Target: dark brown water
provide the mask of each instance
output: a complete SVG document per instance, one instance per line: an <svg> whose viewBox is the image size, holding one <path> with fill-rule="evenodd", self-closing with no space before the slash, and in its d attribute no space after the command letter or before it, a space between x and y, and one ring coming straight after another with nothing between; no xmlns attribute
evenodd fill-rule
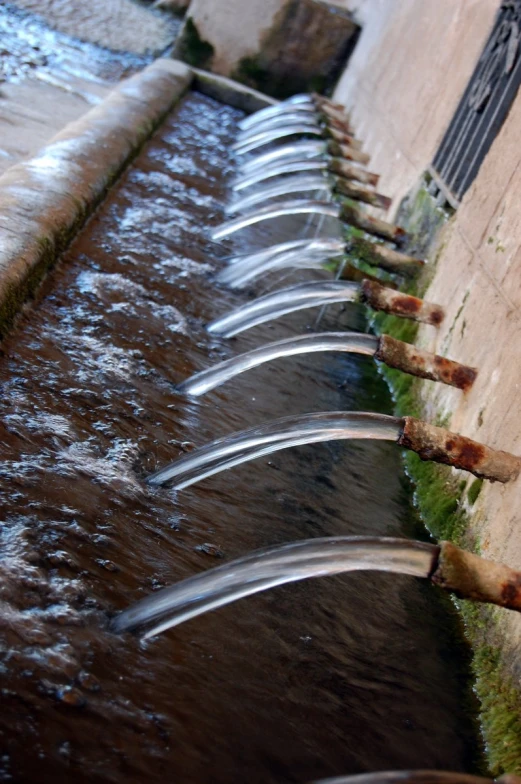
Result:
<svg viewBox="0 0 521 784"><path fill-rule="evenodd" d="M291 449L221 474L182 492L145 489L140 478L195 444L282 415L332 409L387 410L390 401L369 359L328 354L269 363L192 402L175 394L174 384L209 363L271 340L303 332L315 320L316 311L296 313L225 342L206 334L204 324L247 297L218 289L209 277L223 251L206 240L207 228L220 222L232 164L228 150L240 113L194 94L182 102L83 232L3 348L0 486L3 524L1 534L2 710L0 714L1 780L23 782L175 782L199 784L305 782L315 777L388 768L475 769L477 743L465 704L466 684L463 654L450 609L431 586L411 579L365 573L310 581L267 592L196 619L146 643L109 634L104 627L108 614L163 586L263 546L312 537L341 534L419 536L404 490L398 449L390 443L342 442ZM361 326L361 312L334 307L325 312L322 329Z"/></svg>

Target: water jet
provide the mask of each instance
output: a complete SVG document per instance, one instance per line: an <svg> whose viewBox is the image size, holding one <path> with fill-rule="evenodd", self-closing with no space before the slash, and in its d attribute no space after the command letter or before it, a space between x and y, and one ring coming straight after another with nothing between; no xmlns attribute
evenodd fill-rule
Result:
<svg viewBox="0 0 521 784"><path fill-rule="evenodd" d="M324 169L316 168L316 164L312 163L310 171L316 170L316 174L307 174L300 172L295 176L285 178L275 183L268 183L254 192L240 198L225 209L228 214L239 214L248 209L265 201L295 193L320 192L330 196L335 192L356 201L361 201L377 208L387 210L391 204L390 198L360 184L355 184L342 176L328 175Z"/></svg>
<svg viewBox="0 0 521 784"><path fill-rule="evenodd" d="M406 234L402 228L364 213L347 200L341 200L335 202L305 199L285 201L263 207L217 226L211 233L211 237L215 241L225 238L241 230L265 221L287 216L304 215L321 215L336 218L340 221L362 229L368 233L398 244L402 242Z"/></svg>
<svg viewBox="0 0 521 784"><path fill-rule="evenodd" d="M440 324L444 317L444 310L439 306L386 287L373 280L364 279L362 283L338 280L306 282L278 290L251 301L210 323L207 328L210 332L227 337L231 337L255 326L299 310L331 304L347 302L364 303L376 310L436 326Z"/></svg>
<svg viewBox="0 0 521 784"><path fill-rule="evenodd" d="M372 439L392 441L417 453L421 459L440 463L468 471L478 477L504 483L517 478L521 469L521 458L489 447L460 435L407 416L402 418L370 413L334 411L285 417L218 439L182 457L146 478L148 484L159 486L175 481L173 487L179 490L198 482L207 477L250 460L293 446L343 439Z"/></svg>
<svg viewBox="0 0 521 784"><path fill-rule="evenodd" d="M521 778L513 774L504 774L497 779L493 779L464 773L435 770L408 770L404 771L387 771L341 776L317 780L309 784L521 784Z"/></svg>
<svg viewBox="0 0 521 784"><path fill-rule="evenodd" d="M334 332L300 336L281 340L260 347L217 364L192 376L177 387L177 391L192 396L202 395L240 374L265 363L279 358L327 351L350 352L370 356L394 368L413 375L432 380L439 381L466 391L472 386L477 374L475 369L420 349L386 335L380 337L359 333Z"/></svg>
<svg viewBox="0 0 521 784"><path fill-rule="evenodd" d="M134 632L146 639L209 611L258 592L299 580L363 570L373 570L407 575L426 579L461 598L497 605L521 612L521 573L501 564L486 560L444 541L437 545L402 539L378 537L346 537L312 539L261 550L163 589L138 602L112 619L111 628L115 633Z"/></svg>

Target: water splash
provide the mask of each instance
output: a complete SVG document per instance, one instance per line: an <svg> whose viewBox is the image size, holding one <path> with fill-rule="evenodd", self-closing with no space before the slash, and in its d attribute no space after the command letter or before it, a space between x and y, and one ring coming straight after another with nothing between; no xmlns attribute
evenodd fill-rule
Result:
<svg viewBox="0 0 521 784"><path fill-rule="evenodd" d="M409 575L428 579L436 565L439 547L426 543L392 538L344 536L319 538L264 549L168 587L142 600L114 618L111 626L114 632L134 631L146 638L153 636L199 615L255 593L284 584L310 578L362 570L372 570Z"/></svg>
<svg viewBox="0 0 521 784"><path fill-rule="evenodd" d="M372 439L398 441L403 425L402 419L380 414L336 411L285 417L218 439L184 456L148 477L147 482L152 485L162 485L175 481L174 488L179 490L198 482L207 477L250 460L293 446L342 439Z"/></svg>
<svg viewBox="0 0 521 784"><path fill-rule="evenodd" d="M278 358L327 351L350 352L373 356L378 349L378 338L373 336L360 333L342 333L321 333L313 335L305 335L277 341L232 358L194 375L178 386L178 391L191 396L199 396L225 383L236 376L250 369Z"/></svg>
<svg viewBox="0 0 521 784"><path fill-rule="evenodd" d="M265 322L302 309L343 302L355 302L359 294L360 287L357 283L345 281L319 281L299 284L268 294L242 306L228 314L210 323L206 329L212 333L230 337Z"/></svg>
<svg viewBox="0 0 521 784"><path fill-rule="evenodd" d="M340 206L333 202L314 200L289 200L275 205L270 205L243 216L224 223L214 229L211 234L212 239L216 241L225 238L242 229L264 221L281 217L306 214L327 216L339 219L340 213Z"/></svg>

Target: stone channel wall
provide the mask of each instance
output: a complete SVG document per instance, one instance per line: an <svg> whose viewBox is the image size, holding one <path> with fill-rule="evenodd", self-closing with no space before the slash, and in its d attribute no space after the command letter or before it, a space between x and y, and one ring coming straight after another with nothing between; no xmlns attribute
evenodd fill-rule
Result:
<svg viewBox="0 0 521 784"><path fill-rule="evenodd" d="M192 0L187 13L187 17L175 47L175 54L191 64L209 68L214 72L233 78L276 97L283 97L309 89L323 91L334 86L355 44L360 29L347 9L319 0L265 0L246 3L242 0L223 0L218 5L212 0Z"/></svg>
<svg viewBox="0 0 521 784"><path fill-rule="evenodd" d="M430 283L423 296L445 307L447 317L439 330L423 326L414 338L420 346L478 368L478 379L467 394L426 381L415 384L415 399L427 419L494 447L521 455L521 224L519 204L521 189L521 148L518 141L521 124L521 95L518 95L474 182L455 214L446 223L430 256ZM335 99L348 106L355 129L371 157L370 168L382 174L379 189L394 198L390 216L395 216L405 195L415 207L428 194L417 185L431 162L489 34L500 0L365 0L356 4L363 31L352 59L336 90ZM476 651L477 690L482 700L485 736L493 772L521 770L521 654L521 618L517 614L501 611L465 617ZM454 471L438 488L440 495L447 494L446 517L457 517L465 529L460 534L485 556L521 568L521 480L502 486L489 483L475 484L467 473ZM418 495L432 505L444 500L429 497L420 480ZM407 208L401 207L400 217L407 219Z"/></svg>

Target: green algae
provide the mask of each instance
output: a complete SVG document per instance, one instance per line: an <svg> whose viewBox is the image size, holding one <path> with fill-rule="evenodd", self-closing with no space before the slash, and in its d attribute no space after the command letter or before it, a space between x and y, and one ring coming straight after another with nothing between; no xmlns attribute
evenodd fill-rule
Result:
<svg viewBox="0 0 521 784"><path fill-rule="evenodd" d="M508 671L501 645L501 624L505 610L458 599L456 604L465 629L465 635L471 647L471 669L474 680L473 688L479 702L479 716L489 772L495 777L506 773L521 774L521 693ZM483 480L476 479L468 486L467 480L459 479L450 468L421 460L414 452L404 452L403 457L407 474L413 486L414 500L418 513L431 534L438 539L446 539L479 553L481 541L473 532L469 510L475 503L483 487ZM437 261L443 250L443 241L437 233L451 217L449 210L442 215L425 187L428 181L424 178L424 186L401 204L399 221L412 235L410 248L425 250L423 255L434 259L416 280L407 285L407 293L423 296L434 273ZM425 416L422 394L425 382L382 365L379 369L391 388L397 415ZM413 343L417 337L418 325L404 319L378 314L372 320L373 329L379 334L386 333L398 339ZM468 296L467 292L451 327L452 331L463 310ZM446 415L436 421L437 425L447 427L450 419ZM482 408L479 425L483 421Z"/></svg>
<svg viewBox="0 0 521 784"><path fill-rule="evenodd" d="M483 483L483 479L477 479L473 481L467 493L467 497L470 504L474 505L478 497L482 487Z"/></svg>
<svg viewBox="0 0 521 784"><path fill-rule="evenodd" d="M214 47L210 42L203 39L200 34L196 25L191 17L187 17L176 46L176 56L194 67L203 68L208 65L214 54Z"/></svg>

